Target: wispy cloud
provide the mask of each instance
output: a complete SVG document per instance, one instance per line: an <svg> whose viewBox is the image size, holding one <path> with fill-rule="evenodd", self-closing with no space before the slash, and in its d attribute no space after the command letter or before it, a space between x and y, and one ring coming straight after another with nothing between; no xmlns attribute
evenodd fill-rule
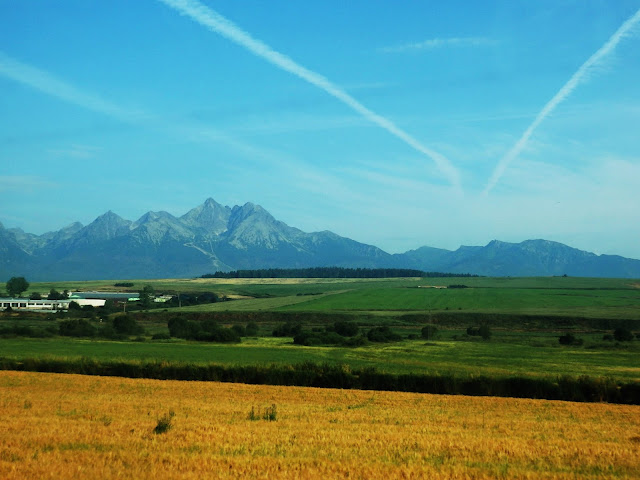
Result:
<svg viewBox="0 0 640 480"><path fill-rule="evenodd" d="M621 40L637 32L640 21L640 9L635 14L625 21L619 29L609 38L607 42L584 63L543 108L523 134L508 152L501 158L493 172L484 190L485 196L493 189L500 179L511 162L522 152L536 128L553 112L555 108L573 92L580 82L586 80L589 74L599 67L603 61L616 47Z"/></svg>
<svg viewBox="0 0 640 480"><path fill-rule="evenodd" d="M374 112L366 107L339 87L330 82L327 78L302 66L283 54L273 49L262 41L256 39L229 20L196 0L158 0L194 20L214 32L221 35L271 63L279 68L296 76L325 91L370 121L378 125L410 146L433 160L440 171L454 187L459 188L460 184L459 172L445 156L423 145L416 139L387 119Z"/></svg>
<svg viewBox="0 0 640 480"><path fill-rule="evenodd" d="M94 111L119 120L125 123L151 129L194 142L212 142L222 144L252 157L271 159L275 156L270 152L247 144L233 137L227 133L209 126L188 124L178 124L165 120L160 116L141 110L128 109L75 86L61 79L50 73L19 61L0 51L0 74L17 82L29 86L46 94L89 110ZM77 158L86 157L95 153L82 146L75 146L70 149L58 150L51 153L71 155Z"/></svg>
<svg viewBox="0 0 640 480"><path fill-rule="evenodd" d="M385 53L402 53L429 50L452 47L477 47L495 45L497 41L484 37L453 37L449 38L434 38L419 42L411 43L395 46L380 47L379 51Z"/></svg>
<svg viewBox="0 0 640 480"><path fill-rule="evenodd" d="M87 109L129 122L142 120L145 115L139 111L125 109L106 100L97 95L85 92L54 76L47 72L17 60L0 51L0 74L15 81L29 86L42 92Z"/></svg>
<svg viewBox="0 0 640 480"><path fill-rule="evenodd" d="M57 186L47 178L35 176L5 175L0 177L0 192L11 191L33 191Z"/></svg>
<svg viewBox="0 0 640 480"><path fill-rule="evenodd" d="M52 153L59 156L82 160L87 160L95 157L99 153L101 149L97 147L86 145L73 144L67 147L48 150Z"/></svg>

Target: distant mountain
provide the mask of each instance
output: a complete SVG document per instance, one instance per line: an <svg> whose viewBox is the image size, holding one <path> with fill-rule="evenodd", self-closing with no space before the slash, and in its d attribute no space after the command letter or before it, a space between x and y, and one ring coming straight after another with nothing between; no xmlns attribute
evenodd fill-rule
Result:
<svg viewBox="0 0 640 480"><path fill-rule="evenodd" d="M554 276L567 275L572 276L640 278L640 260L628 259L620 256L598 255L573 248L560 243L546 240L527 240L520 243L509 243L495 240L484 246L461 246L458 250L452 251L424 247L395 256L403 264L424 270L443 271L457 273L473 273L486 276Z"/></svg>
<svg viewBox="0 0 640 480"><path fill-rule="evenodd" d="M306 233L277 220L263 208L252 203L234 207L222 206L210 198L180 217L176 217L166 212L148 212L135 221L125 220L109 210L87 226L74 223L56 232L34 235L17 228L7 229L0 224L0 282L16 275L34 281L191 277L218 271L273 268L302 268L324 266L372 268L403 268L497 276L540 276L557 275L640 278L640 261L616 256L597 255L545 240L530 240L517 244L494 241L485 246L461 247L454 251L425 246L402 254L391 255L374 246L357 242L328 231Z"/></svg>

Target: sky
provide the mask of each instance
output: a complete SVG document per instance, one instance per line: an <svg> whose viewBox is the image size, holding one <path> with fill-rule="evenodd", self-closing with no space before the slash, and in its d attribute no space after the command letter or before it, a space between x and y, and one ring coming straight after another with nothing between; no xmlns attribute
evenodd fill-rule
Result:
<svg viewBox="0 0 640 480"><path fill-rule="evenodd" d="M394 0L313 1L203 0L0 0L0 223L40 235L78 221L86 225L108 210L133 221L152 209L179 216L211 197L224 206L258 203L279 220L307 232L328 230L395 254L426 245L454 250L461 245L484 245L494 239L511 242L542 238L596 253L640 258L640 0L539 0L398 2Z"/></svg>

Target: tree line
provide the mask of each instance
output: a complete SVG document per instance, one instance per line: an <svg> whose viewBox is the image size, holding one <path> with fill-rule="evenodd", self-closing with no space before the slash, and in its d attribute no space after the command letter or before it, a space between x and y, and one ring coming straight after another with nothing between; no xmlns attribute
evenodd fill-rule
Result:
<svg viewBox="0 0 640 480"><path fill-rule="evenodd" d="M307 268L298 268L292 269L282 268L278 268L247 270L237 270L228 272L218 271L211 273L204 274L199 278L223 278L227 279L232 278L387 278L410 277L430 277L434 278L447 277L477 277L477 275L467 274L436 272L427 272L420 270L412 269L390 268L356 268L334 267L311 267Z"/></svg>

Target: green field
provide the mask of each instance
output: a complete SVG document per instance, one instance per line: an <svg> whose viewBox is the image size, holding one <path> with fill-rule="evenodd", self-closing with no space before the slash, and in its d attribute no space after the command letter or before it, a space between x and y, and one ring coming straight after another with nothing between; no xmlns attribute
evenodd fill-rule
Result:
<svg viewBox="0 0 640 480"><path fill-rule="evenodd" d="M421 340L407 340L397 343L350 348L330 347L309 347L293 345L290 338L271 338L246 339L239 345L208 344L193 342L126 342L67 339L3 339L1 356L12 358L43 357L49 356L76 360L83 357L99 360L155 361L202 364L215 363L231 365L276 364L295 364L305 362L343 364L353 367L376 367L380 372L391 373L449 374L500 376L518 375L527 376L589 375L628 380L640 380L639 348L607 349L568 347L557 346L557 336L536 336L527 343L510 339L506 342L498 336L489 342L444 340L432 342Z"/></svg>
<svg viewBox="0 0 640 480"><path fill-rule="evenodd" d="M640 281L624 279L555 278L412 278L388 279L205 279L133 280L132 292L151 284L157 293L212 292L230 301L172 308L163 306L145 311L130 309L129 313L145 328L146 334L133 341L62 338L26 338L8 335L0 340L0 357L16 359L31 358L51 358L170 362L177 363L237 365L298 364L306 362L348 365L353 368L374 367L380 372L423 374L547 377L587 375L629 381L640 381L640 339L622 343L602 340L618 324L640 334ZM293 344L291 337L275 338L270 334L278 324L294 320L307 329L322 330L336 319L355 322L363 333L376 326L387 325L404 339L393 343L371 343L357 347L318 346L308 347ZM244 338L240 344L216 344L175 339L160 341L150 339L153 333L168 333L167 320L178 314L199 320L211 318L226 326L256 322L259 327L258 337ZM123 290L113 285L116 281L33 284L28 291L69 290ZM0 325L30 325L37 329L58 324L61 316L3 314ZM494 335L487 341L466 335L466 328L488 322ZM420 330L427 323L436 323L440 333L436 340L420 340ZM584 341L582 345L561 346L557 337L569 331ZM461 284L469 288L436 289L431 287ZM91 321L99 325L98 315Z"/></svg>
<svg viewBox="0 0 640 480"><path fill-rule="evenodd" d="M556 277L509 278L476 278L334 279L197 279L133 280L134 286L127 290L137 291L150 284L158 292L176 293L183 292L211 292L234 299L230 302L183 307L183 311L258 311L262 310L332 312L438 312L453 311L532 315L543 315L640 320L640 280ZM115 281L63 282L32 284L30 291L46 292L51 289L118 291L123 289L114 286ZM418 288L430 286L446 286L453 284L463 284L471 288L459 289Z"/></svg>

